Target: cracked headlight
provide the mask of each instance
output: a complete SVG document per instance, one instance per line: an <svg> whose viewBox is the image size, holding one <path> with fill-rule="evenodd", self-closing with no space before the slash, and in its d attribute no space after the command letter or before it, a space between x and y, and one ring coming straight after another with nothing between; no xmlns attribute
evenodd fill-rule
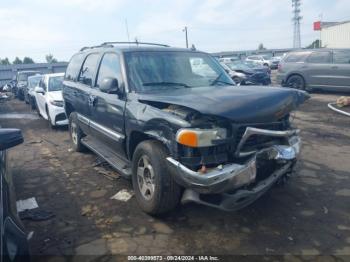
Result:
<svg viewBox="0 0 350 262"><path fill-rule="evenodd" d="M206 147L214 145L212 140L216 140L223 139L227 138L227 130L223 128L208 129L204 129L190 128L189 129L185 128L186 129L181 129L177 132L176 137L176 141L181 144L184 145L191 147Z"/></svg>

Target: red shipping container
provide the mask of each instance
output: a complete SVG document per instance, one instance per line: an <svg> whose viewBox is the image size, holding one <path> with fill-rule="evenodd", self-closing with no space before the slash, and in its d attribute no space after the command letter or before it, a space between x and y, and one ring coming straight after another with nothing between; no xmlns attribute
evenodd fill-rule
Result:
<svg viewBox="0 0 350 262"><path fill-rule="evenodd" d="M321 29L321 21L317 21L313 23L314 32L315 31L320 31Z"/></svg>

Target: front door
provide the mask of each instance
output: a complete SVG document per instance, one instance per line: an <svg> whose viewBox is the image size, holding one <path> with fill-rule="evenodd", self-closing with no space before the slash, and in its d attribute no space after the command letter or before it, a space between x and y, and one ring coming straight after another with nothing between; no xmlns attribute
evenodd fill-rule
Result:
<svg viewBox="0 0 350 262"><path fill-rule="evenodd" d="M45 92L44 94L40 93L35 93L36 101L38 109L41 115L44 117L46 116L45 105L46 101L47 85L45 77L44 77L40 80L39 84L39 88L40 86Z"/></svg>
<svg viewBox="0 0 350 262"><path fill-rule="evenodd" d="M90 126L91 130L104 144L108 146L114 151L118 153L121 157L125 157L125 140L124 117L124 112L126 100L122 96L108 91L102 92L99 87L104 79L109 78L117 79L119 85L121 88L124 84L122 77L120 59L118 54L110 52L106 52L102 58L98 72L96 84L91 90L90 96L91 118Z"/></svg>
<svg viewBox="0 0 350 262"><path fill-rule="evenodd" d="M331 53L328 51L316 51L311 53L307 59L305 64L303 64L302 68L305 73L307 85L311 87L318 87L323 88L329 86L334 85L334 78L331 73L332 69L331 58Z"/></svg>

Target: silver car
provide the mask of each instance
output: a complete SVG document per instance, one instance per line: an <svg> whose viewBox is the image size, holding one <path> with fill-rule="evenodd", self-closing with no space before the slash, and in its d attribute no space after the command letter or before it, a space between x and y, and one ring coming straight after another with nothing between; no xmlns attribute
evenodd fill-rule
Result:
<svg viewBox="0 0 350 262"><path fill-rule="evenodd" d="M303 90L321 89L339 91L350 91L350 49L325 49L301 50L292 52L286 55L283 60L279 64L277 78L277 82L281 85Z"/></svg>

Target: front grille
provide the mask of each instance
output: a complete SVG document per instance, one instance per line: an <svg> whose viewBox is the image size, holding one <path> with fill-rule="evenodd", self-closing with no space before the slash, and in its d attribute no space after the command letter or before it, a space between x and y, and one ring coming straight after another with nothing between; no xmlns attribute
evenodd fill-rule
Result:
<svg viewBox="0 0 350 262"><path fill-rule="evenodd" d="M66 114L65 113L61 113L57 115L55 119L55 122L62 121L67 119L66 116Z"/></svg>
<svg viewBox="0 0 350 262"><path fill-rule="evenodd" d="M279 144L283 142L283 138L269 136L263 135L251 135L246 141L241 151L250 151L264 148L270 145L277 144ZM282 120L284 121L270 123L256 124L249 124L237 126L235 127L236 129L237 144L235 145L237 146L243 136L244 133L247 127L252 127L269 130L278 131L283 131L288 129L289 125L287 120Z"/></svg>

